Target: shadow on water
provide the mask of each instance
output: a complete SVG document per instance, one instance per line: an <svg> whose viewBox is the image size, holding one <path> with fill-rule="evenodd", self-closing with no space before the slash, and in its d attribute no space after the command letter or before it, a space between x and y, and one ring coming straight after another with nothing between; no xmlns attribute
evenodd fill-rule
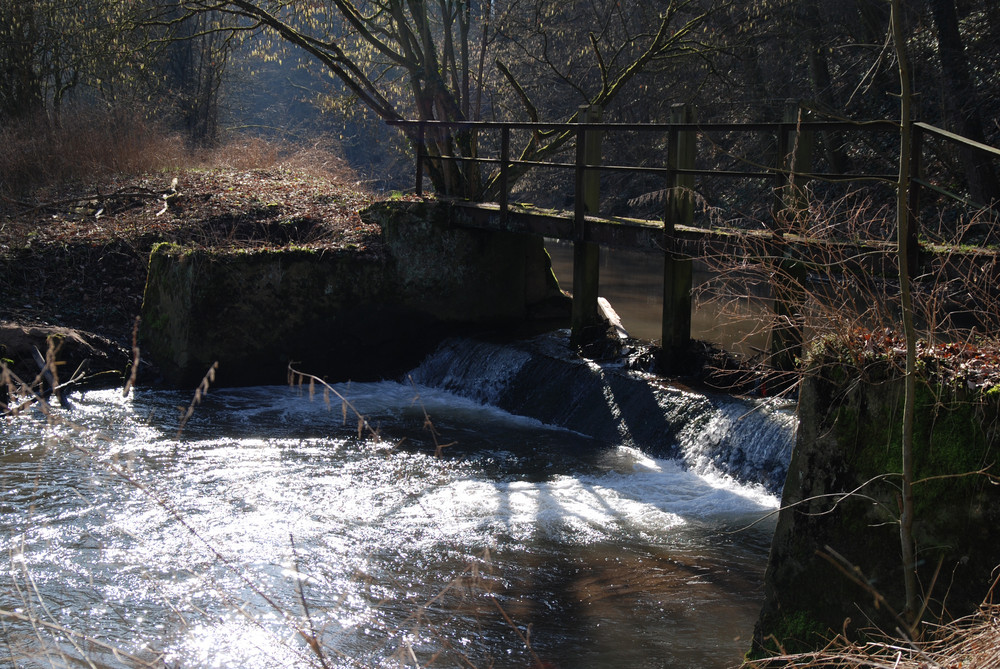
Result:
<svg viewBox="0 0 1000 669"><path fill-rule="evenodd" d="M475 471L479 487L448 491L452 483L427 487L387 513L386 522L414 506L433 523L442 538L450 535L449 527L478 517L493 549L493 563L501 582L490 591L518 627L529 630L533 651L551 667L655 666L662 667L720 667L737 661L759 604L756 599L768 537L768 526L737 535L727 534L767 508L737 488L711 484L680 469L676 463L648 458L633 450L617 448L579 435L534 424L503 428L516 437L505 442L477 436L483 428L492 433L498 419L489 408L468 406L450 410L429 401L438 432L458 442L446 450L446 461L468 463ZM510 648L512 631L487 604L465 602L439 610L434 626L456 624L449 616L460 615L481 629L480 641L499 666L523 666L530 658ZM407 434L399 452L432 453L434 445L422 432L422 413L395 415L392 435ZM444 553L456 549L454 541L445 538L434 544Z"/></svg>

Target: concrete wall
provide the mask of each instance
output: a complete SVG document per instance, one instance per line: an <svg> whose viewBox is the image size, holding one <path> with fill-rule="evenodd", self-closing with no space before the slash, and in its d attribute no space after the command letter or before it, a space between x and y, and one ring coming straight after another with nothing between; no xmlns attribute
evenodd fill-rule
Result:
<svg viewBox="0 0 1000 669"><path fill-rule="evenodd" d="M765 579L765 601L755 634L754 654L777 651L777 641L789 652L816 648L842 630L855 637L874 627L895 634L904 599L899 533L900 442L903 383L899 371L884 360L868 360L862 367L842 355L826 352L813 357L800 389L798 434L782 496L782 504ZM926 379L919 381L915 435L916 480L926 479L915 485L915 524L919 579L927 604L926 620L970 614L985 598L993 582L992 570L1000 563L1000 488L982 474L971 474L989 466L996 475L998 395Z"/></svg>
<svg viewBox="0 0 1000 669"><path fill-rule="evenodd" d="M433 204L400 202L379 204L362 214L383 226L383 244L379 252L290 249L260 251L196 249L163 244L152 251L142 312L141 349L158 366L164 383L184 387L195 386L214 361L221 363L216 382L222 385L284 383L288 361L296 361L298 369L335 380L388 378L410 369L447 334L471 330L510 329L542 321L544 326L563 327L568 323L569 299L560 292L540 237L512 233L462 229L450 224L446 210Z"/></svg>

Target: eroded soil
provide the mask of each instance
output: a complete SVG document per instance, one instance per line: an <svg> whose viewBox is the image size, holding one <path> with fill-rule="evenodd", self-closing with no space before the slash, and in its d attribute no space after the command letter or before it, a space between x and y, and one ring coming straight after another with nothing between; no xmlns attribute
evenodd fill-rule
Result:
<svg viewBox="0 0 1000 669"><path fill-rule="evenodd" d="M18 372L33 373L24 359L25 332L35 332L35 339L57 326L96 334L129 356L135 318L140 314L149 251L160 241L210 247L274 248L292 245L321 249L353 249L361 253L379 251L379 228L362 222L358 214L374 197L357 183L335 175L277 167L244 171L231 169L191 170L109 180L103 183L65 186L37 192L31 201L0 201L0 358L14 361ZM17 333L16 346L14 333L3 341L2 332Z"/></svg>

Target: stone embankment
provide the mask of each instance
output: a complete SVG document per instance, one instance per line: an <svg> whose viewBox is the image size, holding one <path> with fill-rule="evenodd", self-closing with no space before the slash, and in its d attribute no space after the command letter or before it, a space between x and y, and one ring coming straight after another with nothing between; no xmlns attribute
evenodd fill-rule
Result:
<svg viewBox="0 0 1000 669"><path fill-rule="evenodd" d="M765 579L765 600L756 630L753 654L760 655L783 649L788 652L818 649L840 632L855 638L876 629L891 635L904 626L896 615L903 611L903 578L899 528L903 378L898 366L879 356L859 357L822 347L806 363L798 403L799 429L783 491L782 504ZM914 438L915 478L915 534L919 582L926 608L924 620L946 620L974 612L992 589L1000 556L1000 454L997 429L1000 424L1000 393L945 375L927 373L927 366L919 380Z"/></svg>
<svg viewBox="0 0 1000 669"><path fill-rule="evenodd" d="M412 368L447 335L489 330L520 331L527 327L552 328L567 325L571 300L559 290L542 238L525 234L464 229L452 225L445 206L433 203L401 202L378 204L362 212L363 217L382 226L382 245L378 253L356 253L349 249L319 252L303 248L223 252L161 243L152 251L142 313L141 343L144 353L155 361L165 384L192 387L216 361L220 364L216 380L223 385L249 385L285 382L289 362L301 370L333 380L369 380L396 376Z"/></svg>

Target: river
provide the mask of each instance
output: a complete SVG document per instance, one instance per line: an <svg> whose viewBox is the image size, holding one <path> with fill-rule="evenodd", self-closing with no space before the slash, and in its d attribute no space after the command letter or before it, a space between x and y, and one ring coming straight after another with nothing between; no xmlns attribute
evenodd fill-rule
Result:
<svg viewBox="0 0 1000 669"><path fill-rule="evenodd" d="M72 395L73 409L55 409L51 422L37 410L6 420L0 441L0 534L6 562L0 608L5 611L1 655L16 667L61 666L83 656L97 666L139 666L139 659L173 667L319 667L314 641L327 666L628 667L720 668L740 664L761 602L761 584L773 520L750 525L776 508L777 499L760 486L742 484L712 468L654 457L625 443L599 441L570 430L519 417L448 391L407 381L335 385L378 433L360 429L355 415L301 386L211 390L178 434L178 407L189 406L191 392L138 390L126 397L113 390Z"/></svg>
<svg viewBox="0 0 1000 669"><path fill-rule="evenodd" d="M742 284L722 291L724 278L701 263L695 262L693 270L693 301L691 331L692 337L717 344L730 351L752 358L760 351L768 349L768 333L763 324L770 321L770 295L767 287L754 285L751 295L746 294L750 289ZM599 265L599 294L607 299L621 318L623 326L631 336L649 341L658 340L662 337L663 253L631 249L601 247ZM552 259L553 270L563 289L572 290L573 247L571 242L547 239L546 248Z"/></svg>

